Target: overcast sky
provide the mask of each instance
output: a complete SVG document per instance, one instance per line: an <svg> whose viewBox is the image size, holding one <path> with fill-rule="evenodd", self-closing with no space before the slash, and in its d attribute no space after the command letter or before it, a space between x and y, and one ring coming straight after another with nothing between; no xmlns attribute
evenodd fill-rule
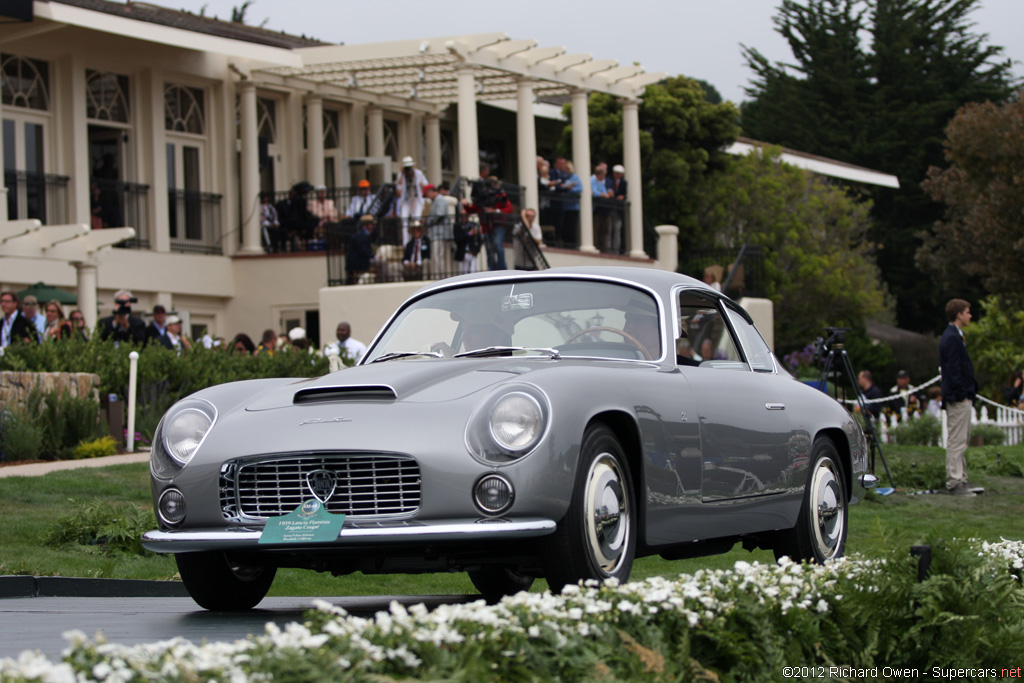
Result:
<svg viewBox="0 0 1024 683"><path fill-rule="evenodd" d="M477 33L504 32L514 39L533 38L542 46L563 46L571 53L589 53L596 59L616 58L622 65L638 62L648 71L681 74L709 81L727 99L739 102L747 98L744 92L751 74L742 57L740 43L758 49L774 61L791 59L787 44L775 31L771 19L780 3L776 0L516 0L443 0L439 2L404 0L254 0L246 10L246 23L257 25L266 20L265 27L330 42L352 44ZM981 8L974 13L975 31L989 34L990 43L1005 47L1005 55L1015 61L1014 74L1024 76L1024 0L983 0ZM230 20L232 7L243 5L244 0L148 0L152 3L198 13L205 6L205 15Z"/></svg>

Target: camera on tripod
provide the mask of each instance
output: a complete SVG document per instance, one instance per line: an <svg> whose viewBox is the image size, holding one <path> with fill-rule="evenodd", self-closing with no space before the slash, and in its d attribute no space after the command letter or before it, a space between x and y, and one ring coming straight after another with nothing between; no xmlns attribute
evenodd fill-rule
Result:
<svg viewBox="0 0 1024 683"><path fill-rule="evenodd" d="M834 349L841 349L845 347L847 333L853 328L843 327L824 327L827 338L819 337L814 341L814 359L817 364L830 353Z"/></svg>

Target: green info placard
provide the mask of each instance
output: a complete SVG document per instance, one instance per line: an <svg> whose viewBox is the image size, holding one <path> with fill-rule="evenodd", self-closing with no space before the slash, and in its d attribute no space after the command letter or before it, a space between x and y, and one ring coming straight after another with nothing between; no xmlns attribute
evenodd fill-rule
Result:
<svg viewBox="0 0 1024 683"><path fill-rule="evenodd" d="M346 515L329 513L319 500L311 499L304 502L293 511L283 516L268 519L258 542L262 544L314 543L335 541L339 536Z"/></svg>

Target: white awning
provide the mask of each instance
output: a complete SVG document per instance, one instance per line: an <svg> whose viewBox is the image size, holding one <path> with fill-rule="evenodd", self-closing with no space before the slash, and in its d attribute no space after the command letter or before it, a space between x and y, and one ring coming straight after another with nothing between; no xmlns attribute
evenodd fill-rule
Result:
<svg viewBox="0 0 1024 683"><path fill-rule="evenodd" d="M0 257L14 257L59 260L71 263L90 261L101 250L136 236L136 230L130 227L110 228L93 231L87 224L43 225L36 219L0 222Z"/></svg>
<svg viewBox="0 0 1024 683"><path fill-rule="evenodd" d="M667 78L665 73L647 73L639 66L620 67L614 59L595 60L588 54L565 54L564 47L538 47L535 40L511 40L505 32L356 45L338 45L298 48L293 51L302 58L302 66L284 66L261 69L261 73L367 91L379 94L445 105L458 101L456 68L467 65L473 67L477 101L515 99L520 78L532 79L535 93L538 97L568 94L577 88L627 98L639 97L647 85Z"/></svg>
<svg viewBox="0 0 1024 683"><path fill-rule="evenodd" d="M786 163L818 174L841 179L897 189L900 187L898 178L893 175L880 172L839 161L805 153L790 149L782 148L781 160ZM748 154L757 149L763 148L765 143L745 138L741 138L726 149L727 153L738 155Z"/></svg>

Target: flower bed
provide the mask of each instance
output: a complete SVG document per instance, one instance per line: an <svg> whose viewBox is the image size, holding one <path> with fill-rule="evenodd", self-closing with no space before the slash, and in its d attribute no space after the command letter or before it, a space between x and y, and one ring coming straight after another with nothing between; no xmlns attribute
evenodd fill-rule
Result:
<svg viewBox="0 0 1024 683"><path fill-rule="evenodd" d="M918 582L918 559L902 552L884 560L844 559L825 567L794 564L785 560L776 565L740 562L730 571L700 571L673 581L655 577L642 582L568 587L562 594L522 593L491 607L482 601L436 608L393 606L371 618L356 618L320 600L303 624L267 625L265 634L232 643L195 644L179 639L131 648L88 639L81 632L71 632L71 647L60 664L26 651L18 660L0 659L0 681L247 681L396 680L529 681L781 679L788 667L826 667L918 669L918 679L936 667L1014 667L1021 664L1024 596L1020 578L1024 564L1024 542L960 541L934 544L929 577Z"/></svg>

